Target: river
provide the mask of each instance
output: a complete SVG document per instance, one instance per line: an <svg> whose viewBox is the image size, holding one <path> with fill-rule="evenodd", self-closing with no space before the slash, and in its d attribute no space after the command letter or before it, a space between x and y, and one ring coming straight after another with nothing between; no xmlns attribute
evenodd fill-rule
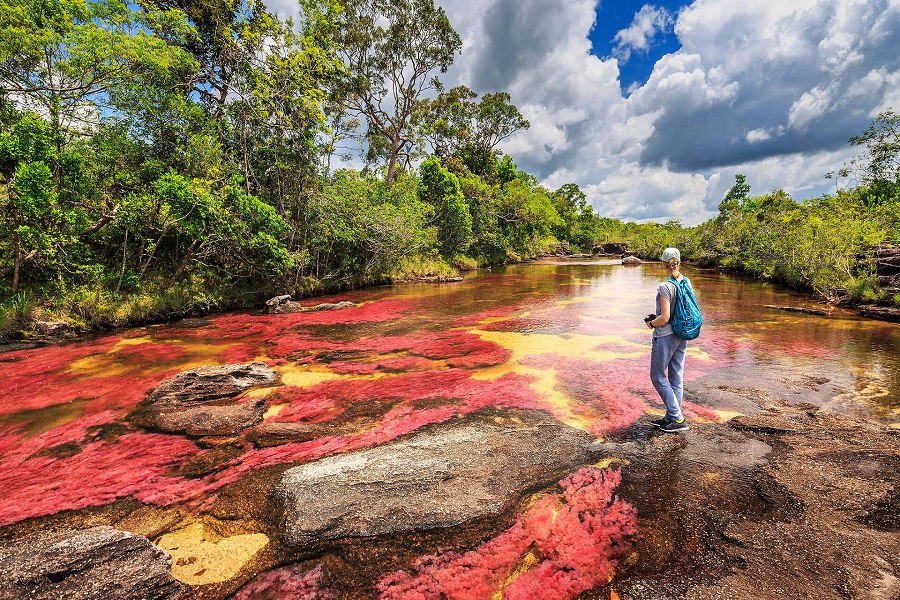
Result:
<svg viewBox="0 0 900 600"><path fill-rule="evenodd" d="M545 411L558 421L601 439L615 436L646 415L661 415L663 409L648 379L650 333L641 319L652 310L655 288L665 275L658 262L628 268L613 260L560 260L475 271L458 283L405 285L354 291L302 304L348 300L360 306L340 310L278 315L235 312L109 333L82 341L0 354L0 527L62 515L63 519L135 501L169 516L169 527L137 527L163 548L177 547L169 536L190 529L185 523L206 513L219 497L256 473L384 444L435 423L443 423L492 408ZM705 319L701 337L688 345L684 411L691 422L719 421L759 411L768 399L811 402L834 411L900 428L900 325L864 319L846 310L825 308L809 298L775 286L687 267ZM246 363L263 360L279 375L277 384L247 393L244 400L265 399L264 422L321 426L329 434L280 444L249 443L245 436L194 436L148 431L135 426L129 416L149 391L179 372L205 365ZM176 578L190 585L215 584L235 577L243 563L231 570L175 565ZM827 312L815 314L785 310L793 308Z"/></svg>

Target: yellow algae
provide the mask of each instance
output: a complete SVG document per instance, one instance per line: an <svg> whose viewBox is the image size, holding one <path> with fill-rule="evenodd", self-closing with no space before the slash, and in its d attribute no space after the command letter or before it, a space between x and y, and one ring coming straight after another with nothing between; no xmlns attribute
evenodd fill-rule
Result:
<svg viewBox="0 0 900 600"><path fill-rule="evenodd" d="M267 420L278 415L281 412L291 404L288 403L281 403L283 404L272 405L264 412L263 416L263 420Z"/></svg>
<svg viewBox="0 0 900 600"><path fill-rule="evenodd" d="M111 348L110 352L114 352L118 351L121 347L140 345L153 342L153 339L149 336L142 336L140 337L123 339L118 342Z"/></svg>
<svg viewBox="0 0 900 600"><path fill-rule="evenodd" d="M521 360L528 355L552 353L565 358L580 359L584 358L600 362L623 358L634 358L643 356L650 350L645 346L627 341L618 336L592 336L580 334L568 334L564 337L558 335L526 334L515 332L497 332L474 329L468 332L478 335L484 340L491 341L511 350L512 356L508 361L502 364L473 371L472 377L481 380L494 380L508 373L531 376L530 386L548 406L555 417L567 425L586 431L598 421L600 415L585 414L585 406L559 389L557 371L553 369L539 369L521 364ZM636 351L630 353L613 352L601 349L604 343L635 347Z"/></svg>
<svg viewBox="0 0 900 600"><path fill-rule="evenodd" d="M723 410L713 409L712 412L714 412L718 418L720 423L725 423L736 417L740 416L744 416L744 413Z"/></svg>
<svg viewBox="0 0 900 600"><path fill-rule="evenodd" d="M172 555L172 574L178 580L189 585L203 585L227 581L235 577L254 555L268 544L269 538L261 533L238 535L224 538L198 521L189 526L161 537L155 544Z"/></svg>
<svg viewBox="0 0 900 600"><path fill-rule="evenodd" d="M244 394L244 397L249 397L253 398L262 397L266 397L273 392L282 386L274 386L270 387L257 388L249 391Z"/></svg>
<svg viewBox="0 0 900 600"><path fill-rule="evenodd" d="M593 466L599 469L605 469L609 468L613 464L619 464L625 466L631 464L631 461L627 459L616 457L609 457L593 464Z"/></svg>
<svg viewBox="0 0 900 600"><path fill-rule="evenodd" d="M503 591L521 575L537 566L540 562L539 558L530 550L522 557L510 575L500 585L498 589L492 596L492 600L501 600L503 596Z"/></svg>
<svg viewBox="0 0 900 600"><path fill-rule="evenodd" d="M565 358L585 358L600 362L624 358L637 358L645 355L650 351L648 346L627 341L623 337L610 335L596 336L580 334L566 334L566 336L541 334L528 334L516 332L488 331L473 329L468 333L476 334L484 340L496 343L512 351L512 356L509 362L517 362L528 355L553 353ZM636 352L614 352L601 349L604 344L615 344L619 346L634 347Z"/></svg>
<svg viewBox="0 0 900 600"><path fill-rule="evenodd" d="M290 365L283 365L275 368L281 375L281 379L283 384L299 387L308 387L326 381L338 379L346 379L347 377L336 374L323 365L306 365L302 366Z"/></svg>

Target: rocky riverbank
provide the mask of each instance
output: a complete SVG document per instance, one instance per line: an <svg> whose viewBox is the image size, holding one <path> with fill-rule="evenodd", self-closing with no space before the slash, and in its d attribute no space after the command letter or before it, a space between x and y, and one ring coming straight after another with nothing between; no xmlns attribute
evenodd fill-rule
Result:
<svg viewBox="0 0 900 600"><path fill-rule="evenodd" d="M618 598L869 598L889 600L900 597L900 429L822 410L807 401L828 390L826 377L779 382L793 391L791 403L771 385L752 388L695 385L698 400L733 406L735 415L725 423L693 423L686 434L664 434L649 425L650 415L600 441L539 411L492 409L428 426L390 442L308 462L255 470L221 489L201 506L159 506L130 499L20 522L0 528L0 598L178 598L267 598L292 593L312 598L404 598L404 590L437 590L442 577L488 589L528 589L517 583L565 574L570 597ZM161 427L186 436L207 448L182 475L200 477L238 459L245 443L276 451L298 441L294 435L265 436L261 414L209 432L198 414L240 406L226 396L273 381L261 364L235 370L200 368L162 384L141 408L129 431L106 431L103 435L140 435L141 428L160 429L160 419L190 411L190 427ZM547 515L575 515L572 523L556 533L538 525L547 509ZM577 529L594 519L602 529ZM190 389L201 390L203 398L186 398ZM586 569L574 557L590 561Z"/></svg>

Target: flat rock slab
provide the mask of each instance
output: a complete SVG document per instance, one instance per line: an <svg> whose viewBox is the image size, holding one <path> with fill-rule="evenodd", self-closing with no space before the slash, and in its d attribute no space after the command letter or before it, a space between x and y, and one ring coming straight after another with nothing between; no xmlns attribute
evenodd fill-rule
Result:
<svg viewBox="0 0 900 600"><path fill-rule="evenodd" d="M263 398L252 398L242 401L236 396L252 388L268 386L276 382L278 374L262 361L248 364L237 364L221 366L203 366L183 372L164 382L149 394L128 418L130 422L143 427L174 433L181 432L197 437L232 435L261 422L267 404Z"/></svg>
<svg viewBox="0 0 900 600"><path fill-rule="evenodd" d="M284 473L275 493L284 511L284 537L286 545L297 546L322 540L356 536L375 536L416 529L429 529L450 527L475 518L498 513L528 492L555 482L564 474L590 461L593 436L536 413L529 413L528 420L468 418L452 424L443 424L401 440L370 449L327 458L290 469Z"/></svg>
<svg viewBox="0 0 900 600"><path fill-rule="evenodd" d="M39 535L0 548L0 599L16 599L93 600L101 598L108 600L140 599L145 600L160 600L178 597L185 592L185 587L171 576L171 556L142 536L106 527L98 527L81 531Z"/></svg>

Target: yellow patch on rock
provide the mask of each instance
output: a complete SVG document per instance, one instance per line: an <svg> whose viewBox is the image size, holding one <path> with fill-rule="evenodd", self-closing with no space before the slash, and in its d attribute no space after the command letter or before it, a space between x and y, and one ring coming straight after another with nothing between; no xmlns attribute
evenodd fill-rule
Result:
<svg viewBox="0 0 900 600"><path fill-rule="evenodd" d="M720 423L725 423L736 417L740 416L744 416L744 413L722 410L712 409L718 418Z"/></svg>
<svg viewBox="0 0 900 600"><path fill-rule="evenodd" d="M615 457L609 457L598 462L593 464L594 467L601 469L605 469L609 468L613 464L618 464L624 466L631 464L631 460Z"/></svg>
<svg viewBox="0 0 900 600"><path fill-rule="evenodd" d="M155 544L172 555L172 573L175 578L188 585L203 585L227 581L235 577L251 558L269 543L269 539L266 535L258 533L232 536L223 538L200 522L196 522L187 527L161 537Z"/></svg>
<svg viewBox="0 0 900 600"><path fill-rule="evenodd" d="M267 420L278 415L281 412L291 404L288 403L283 403L281 404L273 405L268 408L263 415L263 420Z"/></svg>

